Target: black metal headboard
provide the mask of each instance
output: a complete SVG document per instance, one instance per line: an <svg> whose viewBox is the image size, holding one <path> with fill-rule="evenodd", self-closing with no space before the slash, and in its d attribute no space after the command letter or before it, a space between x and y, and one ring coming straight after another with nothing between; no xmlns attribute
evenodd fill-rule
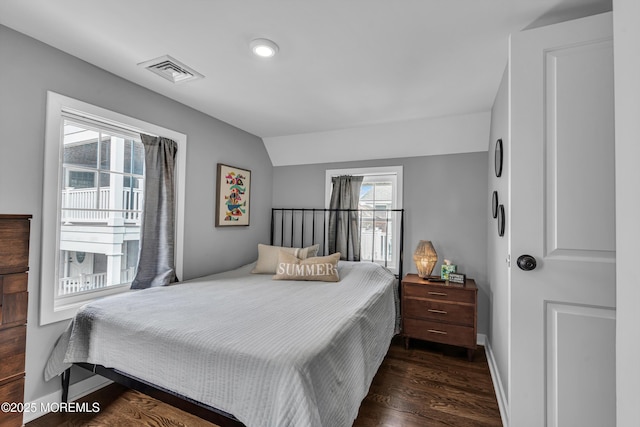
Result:
<svg viewBox="0 0 640 427"><path fill-rule="evenodd" d="M333 209L311 208L272 208L271 225L271 245L290 247L303 247L318 244L320 248L318 253L322 255L329 255L329 224L331 215L351 215L360 225L358 230L362 241L360 261L376 262L397 271L398 278L402 278L404 231L404 209Z"/></svg>

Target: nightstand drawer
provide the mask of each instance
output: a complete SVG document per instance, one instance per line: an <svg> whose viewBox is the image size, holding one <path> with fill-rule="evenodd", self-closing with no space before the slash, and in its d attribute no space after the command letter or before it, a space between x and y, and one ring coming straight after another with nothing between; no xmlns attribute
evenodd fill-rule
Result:
<svg viewBox="0 0 640 427"><path fill-rule="evenodd" d="M409 318L403 318L403 335L430 341L460 346L475 349L477 338L473 327L469 327L422 320Z"/></svg>
<svg viewBox="0 0 640 427"><path fill-rule="evenodd" d="M475 304L475 291L468 290L446 286L438 285L421 284L403 283L403 287L402 289L404 297L417 297L456 302L463 302Z"/></svg>
<svg viewBox="0 0 640 427"><path fill-rule="evenodd" d="M405 298L403 308L405 317L416 318L439 321L473 327L475 319L475 307L472 305L468 305L456 303L450 303L417 298Z"/></svg>

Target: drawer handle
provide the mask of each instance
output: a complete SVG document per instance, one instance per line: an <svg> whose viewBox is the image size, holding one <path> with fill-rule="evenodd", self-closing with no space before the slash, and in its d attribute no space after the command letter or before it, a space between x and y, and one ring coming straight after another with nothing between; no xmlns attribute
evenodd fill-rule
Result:
<svg viewBox="0 0 640 427"><path fill-rule="evenodd" d="M428 309L428 312L439 314L447 314L447 311L432 309Z"/></svg>
<svg viewBox="0 0 640 427"><path fill-rule="evenodd" d="M446 335L447 335L447 332L443 331L436 330L430 329L428 329L428 332L437 334Z"/></svg>
<svg viewBox="0 0 640 427"><path fill-rule="evenodd" d="M442 292L437 292L429 291L428 294L431 295L443 296L447 296L447 294Z"/></svg>

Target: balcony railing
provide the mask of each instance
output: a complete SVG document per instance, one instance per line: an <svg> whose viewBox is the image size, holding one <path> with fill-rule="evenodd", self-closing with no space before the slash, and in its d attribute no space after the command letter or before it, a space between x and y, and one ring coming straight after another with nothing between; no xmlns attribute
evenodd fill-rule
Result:
<svg viewBox="0 0 640 427"><path fill-rule="evenodd" d="M126 223L140 224L143 202L143 191L139 189L124 188L122 192L122 209L113 209L110 205L110 187L104 187L99 189L95 188L82 188L80 189L70 188L62 190L62 222L69 223L88 222L105 223L114 218L121 218Z"/></svg>
<svg viewBox="0 0 640 427"><path fill-rule="evenodd" d="M135 276L135 266L121 271L120 279L120 283L110 284L107 283L107 273L83 274L79 276L63 278L59 280L58 296L70 295L82 292L96 290L116 285L128 283L132 282Z"/></svg>

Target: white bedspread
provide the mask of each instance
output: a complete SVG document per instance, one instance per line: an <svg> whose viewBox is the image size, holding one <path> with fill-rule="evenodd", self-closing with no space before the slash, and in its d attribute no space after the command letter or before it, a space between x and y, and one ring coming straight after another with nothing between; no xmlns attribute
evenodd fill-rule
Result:
<svg viewBox="0 0 640 427"><path fill-rule="evenodd" d="M61 373L70 363L85 362L113 368L230 413L248 426L321 426L334 427L351 425L396 331L396 283L394 275L376 264L339 262L340 283L289 281L272 281L270 275L249 274L251 265L232 271L192 280L171 286L129 292L95 301L82 308L54 350L45 371L45 377L49 379Z"/></svg>

